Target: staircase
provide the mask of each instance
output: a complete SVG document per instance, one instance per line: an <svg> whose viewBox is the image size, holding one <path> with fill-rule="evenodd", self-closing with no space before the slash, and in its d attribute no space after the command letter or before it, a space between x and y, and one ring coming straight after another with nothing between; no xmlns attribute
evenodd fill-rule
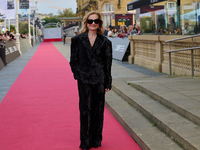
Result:
<svg viewBox="0 0 200 150"><path fill-rule="evenodd" d="M112 90L106 94L106 106L113 115L116 118L139 145L143 150L184 150L182 149L191 150L200 150L200 108L200 101L196 101L184 95L159 84L147 80L146 83L137 81L128 81L124 79L116 79L113 81Z"/></svg>

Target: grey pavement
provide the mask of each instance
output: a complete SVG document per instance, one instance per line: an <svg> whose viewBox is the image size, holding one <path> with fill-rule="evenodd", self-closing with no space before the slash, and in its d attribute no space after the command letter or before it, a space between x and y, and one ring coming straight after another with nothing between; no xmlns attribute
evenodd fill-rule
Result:
<svg viewBox="0 0 200 150"><path fill-rule="evenodd" d="M39 45L40 44L36 44L36 46L31 48L28 52L24 53L21 57L19 57L5 66L1 71L0 69L0 102L1 102L12 85L20 74L21 72L32 57L37 49Z"/></svg>

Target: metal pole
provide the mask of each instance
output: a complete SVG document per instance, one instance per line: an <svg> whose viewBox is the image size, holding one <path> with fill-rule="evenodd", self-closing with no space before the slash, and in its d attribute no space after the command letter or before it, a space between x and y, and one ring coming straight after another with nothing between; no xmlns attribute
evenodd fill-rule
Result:
<svg viewBox="0 0 200 150"><path fill-rule="evenodd" d="M10 16L8 20L9 21L8 24L8 29L10 32Z"/></svg>
<svg viewBox="0 0 200 150"><path fill-rule="evenodd" d="M169 66L170 72L170 76L172 76L172 72L171 61L171 53L170 51L169 54ZM171 52L171 45L171 44L169 42L169 48Z"/></svg>
<svg viewBox="0 0 200 150"><path fill-rule="evenodd" d="M31 46L31 34L30 21L30 7L29 5L28 16L28 24L29 36L29 42Z"/></svg>
<svg viewBox="0 0 200 150"><path fill-rule="evenodd" d="M170 76L172 76L172 72L171 61L171 52L169 52L169 66L170 72Z"/></svg>
<svg viewBox="0 0 200 150"><path fill-rule="evenodd" d="M37 24L36 26L36 42L38 42L38 34L37 31L38 33L37 28Z"/></svg>
<svg viewBox="0 0 200 150"><path fill-rule="evenodd" d="M6 22L6 18L5 16L4 24L5 28L5 33L6 31L6 25L7 27Z"/></svg>
<svg viewBox="0 0 200 150"><path fill-rule="evenodd" d="M22 54L20 50L20 45L19 38L19 34L18 21L18 0L16 0L16 45L20 53L21 54Z"/></svg>
<svg viewBox="0 0 200 150"><path fill-rule="evenodd" d="M194 67L193 54L193 50L191 50L191 65L192 69L191 67L192 74L192 78L194 75ZM193 36L192 39L192 47L194 47L193 40Z"/></svg>
<svg viewBox="0 0 200 150"><path fill-rule="evenodd" d="M194 67L193 54L193 50L191 50L191 65L192 69L191 67L192 73L192 77L194 77Z"/></svg>
<svg viewBox="0 0 200 150"><path fill-rule="evenodd" d="M35 13L33 14L33 46L35 45L35 27L34 27L35 26ZM34 3L35 1L33 0L33 6L34 6ZM36 12L34 11L34 12Z"/></svg>

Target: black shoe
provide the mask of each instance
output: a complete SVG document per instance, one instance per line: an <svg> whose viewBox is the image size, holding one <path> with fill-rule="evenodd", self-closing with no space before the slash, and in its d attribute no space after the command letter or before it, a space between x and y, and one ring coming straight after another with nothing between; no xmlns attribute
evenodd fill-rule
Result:
<svg viewBox="0 0 200 150"><path fill-rule="evenodd" d="M89 150L91 148L87 149L89 148L82 148L80 145L79 148L81 148L83 150Z"/></svg>
<svg viewBox="0 0 200 150"><path fill-rule="evenodd" d="M94 142L92 145L92 147L96 148L101 146L101 142Z"/></svg>

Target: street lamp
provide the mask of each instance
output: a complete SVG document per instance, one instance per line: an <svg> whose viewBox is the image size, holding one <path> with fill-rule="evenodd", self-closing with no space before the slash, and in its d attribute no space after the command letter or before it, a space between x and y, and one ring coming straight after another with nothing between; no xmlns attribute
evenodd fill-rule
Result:
<svg viewBox="0 0 200 150"><path fill-rule="evenodd" d="M28 22L29 34L29 42L31 46L31 35L30 22L30 6L29 4L28 17Z"/></svg>
<svg viewBox="0 0 200 150"><path fill-rule="evenodd" d="M16 0L16 45L21 55L20 47L19 36L18 20L18 0Z"/></svg>
<svg viewBox="0 0 200 150"><path fill-rule="evenodd" d="M120 0L118 0L118 3L117 6L119 10L121 7Z"/></svg>
<svg viewBox="0 0 200 150"><path fill-rule="evenodd" d="M34 3L35 1L34 0L32 1L33 7L33 47L35 44L35 26L34 28L35 24L35 12Z"/></svg>

